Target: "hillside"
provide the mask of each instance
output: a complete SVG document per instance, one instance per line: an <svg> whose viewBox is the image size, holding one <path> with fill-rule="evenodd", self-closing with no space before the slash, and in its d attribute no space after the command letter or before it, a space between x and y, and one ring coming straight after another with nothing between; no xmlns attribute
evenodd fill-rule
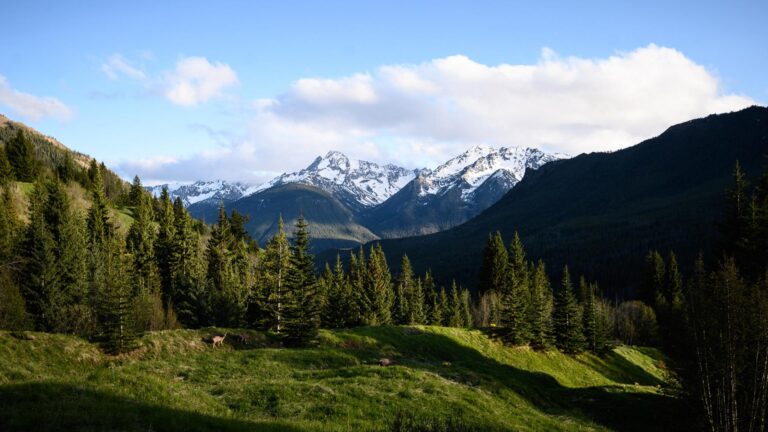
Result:
<svg viewBox="0 0 768 432"><path fill-rule="evenodd" d="M756 179L764 169L768 152L768 108L755 106L735 113L710 116L671 127L659 136L618 152L584 154L571 159L552 162L526 174L523 180L497 203L475 218L453 229L432 235L380 242L391 261L407 252L418 272L430 267L447 284L452 277L471 287L476 284L482 251L489 233L499 230L508 242L518 230L531 258L545 260L551 272L557 273L567 263L575 274L583 274L621 295L630 295L638 282L643 256L650 249L676 251L683 266L688 266L700 250L707 254L716 241L716 225L720 219L726 189L730 183L735 163L738 159L749 178ZM331 259L330 254L319 259Z"/></svg>
<svg viewBox="0 0 768 432"><path fill-rule="evenodd" d="M459 418L465 425L461 430L675 430L682 408L668 393L664 365L656 350L620 347L603 359L586 354L573 358L555 352L538 353L522 348L506 348L479 331L433 327L368 327L351 330L321 332L319 345L306 349L280 349L269 334L250 332L251 344L243 345L230 334L223 349L213 349L203 341L213 330L178 330L150 333L142 339L138 351L119 357L105 357L97 347L77 337L50 334L0 332L0 429L6 431L29 430L267 430L310 431L385 430L397 412L433 419ZM375 362L383 356L394 360L395 366L381 367Z"/></svg>
<svg viewBox="0 0 768 432"><path fill-rule="evenodd" d="M245 226L248 231L260 245L265 245L268 240L277 233L277 220L281 214L287 231L291 236L297 218L302 214L308 220L314 250L319 251L336 247L352 247L378 238L366 228L358 224L354 213L338 199L329 193L313 186L295 183L278 186L272 187L239 200L227 207L228 211L235 210L250 217ZM209 223L215 221L215 213L206 215L204 219Z"/></svg>

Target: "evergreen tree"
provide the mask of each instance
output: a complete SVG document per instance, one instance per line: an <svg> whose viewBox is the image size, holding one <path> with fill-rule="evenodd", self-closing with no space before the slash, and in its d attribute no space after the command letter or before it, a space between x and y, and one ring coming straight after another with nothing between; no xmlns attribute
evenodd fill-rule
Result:
<svg viewBox="0 0 768 432"><path fill-rule="evenodd" d="M411 265L407 255L403 255L401 262L401 269L395 284L395 293L393 311L393 319L396 324L412 324L411 315L411 310L412 306L410 302L413 296L413 292L415 288L415 284L414 277Z"/></svg>
<svg viewBox="0 0 768 432"><path fill-rule="evenodd" d="M509 280L509 259L508 252L504 244L501 234L497 231L492 237L489 233L487 244L483 253L483 261L480 269L479 282L479 294L482 296L488 294L492 297L500 297L505 290ZM500 313L497 301L493 303L493 307L488 316L490 323L495 324L500 323Z"/></svg>
<svg viewBox="0 0 768 432"><path fill-rule="evenodd" d="M527 317L530 300L528 267L522 243L516 231L508 253L510 261L507 270L507 283L503 286L501 294L502 305L501 312L501 323L505 328L505 340L514 345L521 345L527 343L530 338Z"/></svg>
<svg viewBox="0 0 768 432"><path fill-rule="evenodd" d="M6 148L6 152L8 160L13 170L15 179L22 182L33 182L37 174L37 162L35 158L35 150L32 144L26 135L22 130L18 130L16 136L7 143Z"/></svg>
<svg viewBox="0 0 768 432"><path fill-rule="evenodd" d="M7 187L14 178L14 173L13 168L10 163L7 157L5 147L0 147L0 186Z"/></svg>
<svg viewBox="0 0 768 432"><path fill-rule="evenodd" d="M133 212L134 220L128 232L126 244L127 250L132 255L132 281L134 293L151 293L159 289L159 278L155 253L155 247L156 233L153 219L151 198L143 193L138 196Z"/></svg>
<svg viewBox="0 0 768 432"><path fill-rule="evenodd" d="M90 247L96 247L104 243L114 235L114 228L110 219L106 199L104 192L103 181L101 174L101 170L95 165L95 161L92 161L91 169L89 172L91 184L92 201L87 216L87 222L89 243Z"/></svg>
<svg viewBox="0 0 768 432"><path fill-rule="evenodd" d="M461 289L461 313L463 320L463 326L469 328L473 327L473 320L471 304L471 295L468 289Z"/></svg>
<svg viewBox="0 0 768 432"><path fill-rule="evenodd" d="M451 295L449 299L449 319L447 325L451 327L464 327L465 323L460 295L458 287L454 279L451 288Z"/></svg>
<svg viewBox="0 0 768 432"><path fill-rule="evenodd" d="M135 329L133 300L127 269L130 264L126 261L122 248L120 237L116 236L110 238L103 244L99 246L100 267L95 274L95 284L100 287L99 294L99 316L105 350L114 354L124 353L134 348L137 335Z"/></svg>
<svg viewBox="0 0 768 432"><path fill-rule="evenodd" d="M561 288L555 293L554 300L553 327L556 346L562 351L566 353L577 353L583 350L584 344L584 338L579 307L575 297L573 287L568 270L567 265L563 271L563 275Z"/></svg>
<svg viewBox="0 0 768 432"><path fill-rule="evenodd" d="M425 296L426 316L426 323L430 325L442 325L443 312L440 306L439 299L439 295L430 269L428 270L425 275L422 287Z"/></svg>
<svg viewBox="0 0 768 432"><path fill-rule="evenodd" d="M416 282L409 298L410 311L409 323L414 324L427 324L427 319L424 293L421 279L419 277Z"/></svg>
<svg viewBox="0 0 768 432"><path fill-rule="evenodd" d="M47 331L51 330L55 325L53 317L57 309L62 303L62 294L60 276L56 253L56 242L48 226L45 214L48 202L46 186L41 182L37 182L30 198L30 222L26 228L20 254L23 264L23 269L19 274L18 282L25 300L28 310L35 321L35 327L40 330Z"/></svg>
<svg viewBox="0 0 768 432"><path fill-rule="evenodd" d="M340 256L338 254L336 260L333 271L327 265L327 271L323 278L326 282L327 286L327 298L325 310L323 316L323 325L329 328L342 328L354 325L357 319L356 304L352 298L351 287L343 268Z"/></svg>
<svg viewBox="0 0 768 432"><path fill-rule="evenodd" d="M384 253L379 244L371 246L370 254L368 258L364 294L366 301L370 306L367 311L369 315L363 317L364 322L369 325L387 325L392 323L392 316L391 312L394 301L394 295L391 280L391 276Z"/></svg>
<svg viewBox="0 0 768 432"><path fill-rule="evenodd" d="M175 296L173 289L173 263L175 232L174 210L167 187L163 187L160 199L160 205L157 219L158 227L158 231L156 239L154 243L155 249L155 254L160 283L161 297L164 305L169 305ZM224 243L217 245L226 249L230 247L229 240L229 235L228 226L226 223L219 229L220 239ZM226 215L223 220L226 222ZM219 290L223 287L218 286Z"/></svg>
<svg viewBox="0 0 768 432"><path fill-rule="evenodd" d="M129 199L129 205L136 207L142 204L141 199L146 195L146 191L145 191L140 179L138 176L134 176L133 181L129 190L128 201Z"/></svg>
<svg viewBox="0 0 768 432"><path fill-rule="evenodd" d="M606 350L607 342L605 339L605 333L603 327L603 321L601 317L600 303L600 299L596 291L597 286L590 284L585 287L585 299L583 303L582 323L584 335L586 343L586 348L590 351L598 354L602 353Z"/></svg>
<svg viewBox="0 0 768 432"><path fill-rule="evenodd" d="M667 263L667 270L666 274L667 278L665 286L666 288L665 292L666 302L674 313L682 312L684 298L682 277L678 267L676 256L674 252L670 251Z"/></svg>
<svg viewBox="0 0 768 432"><path fill-rule="evenodd" d="M646 303L655 307L664 307L666 304L665 290L666 280L666 270L664 260L658 252L654 250L649 252L645 261L645 269L643 278L642 299Z"/></svg>
<svg viewBox="0 0 768 432"><path fill-rule="evenodd" d="M278 233L267 242L264 258L265 278L261 304L264 327L281 333L283 329L285 293L285 279L289 267L290 247L284 231L282 216L278 218Z"/></svg>
<svg viewBox="0 0 768 432"><path fill-rule="evenodd" d="M284 315L285 333L286 343L292 346L305 346L316 337L320 322L320 302L318 297L317 284L314 265L314 258L309 252L309 235L304 217L300 216L297 221L294 236L294 243L291 247L291 252L285 280L286 288Z"/></svg>
<svg viewBox="0 0 768 432"><path fill-rule="evenodd" d="M372 315L372 303L368 297L366 290L366 281L367 269L364 252L361 245L357 254L353 251L350 251L349 283L351 292L351 302L355 306L353 310L355 314L354 319L351 325L365 325L366 319Z"/></svg>
<svg viewBox="0 0 768 432"><path fill-rule="evenodd" d="M248 221L250 219L248 215L244 215L240 213L233 209L231 213L230 224L230 228L232 235L236 241L243 241L249 244L252 240L251 235L246 231L245 225Z"/></svg>
<svg viewBox="0 0 768 432"><path fill-rule="evenodd" d="M530 290L531 306L529 310L529 327L531 330L531 345L536 349L548 349L552 344L552 311L553 307L552 303L553 299L552 289L547 275L544 263L540 260L532 271Z"/></svg>
<svg viewBox="0 0 768 432"><path fill-rule="evenodd" d="M174 234L172 262L173 287L172 292L174 293L173 304L178 318L184 326L194 328L206 325L210 322L210 296L203 283L202 264L199 253L199 237L193 227L193 221L183 205L181 200L178 196L174 201L173 207L174 213Z"/></svg>
<svg viewBox="0 0 768 432"><path fill-rule="evenodd" d="M451 316L451 309L449 299L444 287L441 287L438 297L438 301L437 310L441 311L441 321L438 325L446 326L450 326Z"/></svg>

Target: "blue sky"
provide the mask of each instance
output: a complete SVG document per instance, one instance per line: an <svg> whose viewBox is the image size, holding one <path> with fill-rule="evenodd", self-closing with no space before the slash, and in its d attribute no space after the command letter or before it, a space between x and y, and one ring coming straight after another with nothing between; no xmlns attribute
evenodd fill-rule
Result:
<svg viewBox="0 0 768 432"><path fill-rule="evenodd" d="M334 148L368 160L420 167L437 163L474 144L534 146L570 154L623 147L656 134L676 121L768 101L768 25L768 2L645 2L631 7L623 2L582 2L574 7L565 2L270 2L95 2L18 1L5 3L0 34L0 112L58 138L68 146L108 162L126 176L138 173L150 181L225 178L259 182L274 174L306 165L317 155Z"/></svg>

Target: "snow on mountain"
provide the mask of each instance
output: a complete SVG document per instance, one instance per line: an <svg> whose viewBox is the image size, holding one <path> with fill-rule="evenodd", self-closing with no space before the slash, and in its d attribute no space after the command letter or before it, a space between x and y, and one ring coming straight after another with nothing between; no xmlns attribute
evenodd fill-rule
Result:
<svg viewBox="0 0 768 432"><path fill-rule="evenodd" d="M370 162L352 159L339 152L330 151L323 157L319 157L308 167L297 172L283 174L249 192L256 193L269 188L291 183L300 183L314 186L336 195L351 204L366 207L371 207L382 203L416 177L418 170L410 170L390 164L380 165Z"/></svg>
<svg viewBox="0 0 768 432"><path fill-rule="evenodd" d="M162 192L163 187L167 187L172 200L179 196L186 207L197 203L206 202L216 206L220 201L229 202L234 201L242 197L249 188L249 186L238 182L229 182L221 180L216 180L212 181L197 181L193 183L173 183L154 186L146 188L157 198Z"/></svg>
<svg viewBox="0 0 768 432"><path fill-rule="evenodd" d="M472 193L487 180L492 177L510 188L522 179L527 168L536 169L548 162L566 157L565 155L550 153L545 153L538 149L521 147L497 148L486 146L475 146L424 175L420 178L421 196L434 195L441 195L455 188L461 189L462 198L466 201L471 199Z"/></svg>

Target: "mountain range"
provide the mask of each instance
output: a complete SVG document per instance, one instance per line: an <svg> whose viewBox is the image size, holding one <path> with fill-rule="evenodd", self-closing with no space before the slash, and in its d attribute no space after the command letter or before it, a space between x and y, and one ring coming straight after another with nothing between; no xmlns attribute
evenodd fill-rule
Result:
<svg viewBox="0 0 768 432"><path fill-rule="evenodd" d="M490 233L500 231L506 242L511 241L515 231L519 232L530 259L544 259L552 276L558 276L564 265L569 265L572 274L581 275L618 290L617 295L626 299L639 285L643 257L650 249L676 253L683 270L688 269L699 253L715 261L718 226L722 218L726 194L737 160L746 175L754 184L768 164L768 108L755 106L733 113L714 115L672 126L659 136L616 152L583 154L573 158L554 161L526 174L524 178L498 201L476 217L454 228L429 235L379 241L394 266L404 253L410 257L415 271L422 272L430 267L448 285L452 278L469 287L476 285L483 249ZM318 257L321 262L335 260L335 250Z"/></svg>
<svg viewBox="0 0 768 432"><path fill-rule="evenodd" d="M208 222L215 220L218 204L223 203L228 210L236 210L249 216L246 228L260 244L276 233L278 218L280 214L289 228L301 213L309 221L316 251L331 247L348 247L378 239L432 233L449 228L464 222L494 203L522 179L528 169L536 169L547 163L565 156L528 148L494 148L487 146L476 146L432 169L408 169L389 164L384 165L353 159L337 151L330 151L324 156L316 158L308 167L296 172L286 173L256 187L222 181L196 182L191 184L155 186L149 189L156 195L166 186L172 197L180 197L192 215Z"/></svg>

